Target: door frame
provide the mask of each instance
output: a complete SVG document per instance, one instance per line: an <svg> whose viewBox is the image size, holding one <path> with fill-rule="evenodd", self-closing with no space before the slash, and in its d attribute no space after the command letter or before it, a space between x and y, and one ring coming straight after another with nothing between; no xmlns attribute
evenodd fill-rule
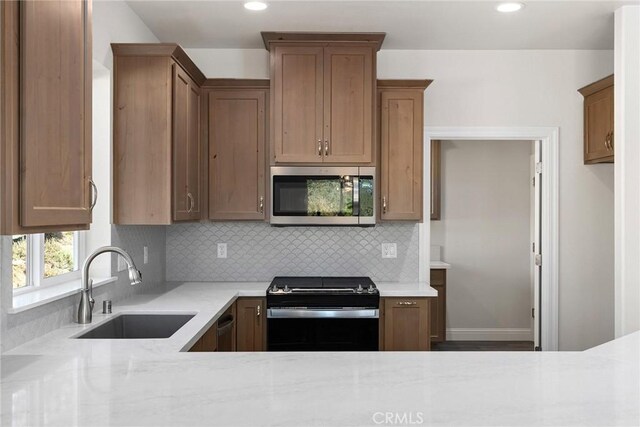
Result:
<svg viewBox="0 0 640 427"><path fill-rule="evenodd" d="M425 126L424 130L423 189L431 189L430 153L431 140L512 140L541 141L542 147L543 178L542 183L542 243L541 247L542 259L540 315L541 315L541 347L543 351L558 351L558 308L559 244L558 234L559 226L559 127L431 127ZM419 263L419 280L426 283L429 279L430 239L430 222L427 222L430 217L430 203L423 203L423 214L424 222L419 224L419 259L428 261Z"/></svg>

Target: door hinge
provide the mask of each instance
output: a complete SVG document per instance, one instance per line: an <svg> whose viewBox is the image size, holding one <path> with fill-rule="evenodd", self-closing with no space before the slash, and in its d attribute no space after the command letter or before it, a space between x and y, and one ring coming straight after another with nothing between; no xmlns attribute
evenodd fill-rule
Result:
<svg viewBox="0 0 640 427"><path fill-rule="evenodd" d="M532 179L532 186L535 187L535 175Z"/></svg>
<svg viewBox="0 0 640 427"><path fill-rule="evenodd" d="M536 254L535 257L535 265L538 266L542 266L542 255L540 254Z"/></svg>
<svg viewBox="0 0 640 427"><path fill-rule="evenodd" d="M542 172L542 162L537 162L535 165L535 171L537 174L541 174Z"/></svg>
<svg viewBox="0 0 640 427"><path fill-rule="evenodd" d="M535 318L535 308L532 308L531 314L532 318Z"/></svg>
<svg viewBox="0 0 640 427"><path fill-rule="evenodd" d="M532 242L532 252L535 253L535 242Z"/></svg>

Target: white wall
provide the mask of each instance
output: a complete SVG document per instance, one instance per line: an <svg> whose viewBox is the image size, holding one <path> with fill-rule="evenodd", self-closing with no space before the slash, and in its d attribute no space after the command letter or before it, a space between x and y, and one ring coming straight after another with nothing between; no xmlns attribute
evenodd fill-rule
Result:
<svg viewBox="0 0 640 427"><path fill-rule="evenodd" d="M531 256L530 225L532 208L530 198L532 141L441 141L441 221L431 221L431 244L442 246L442 259L454 266L447 275L447 326L449 338L457 340L534 340L531 327L532 289L530 272Z"/></svg>
<svg viewBox="0 0 640 427"><path fill-rule="evenodd" d="M613 72L613 51L576 51L558 50L536 51L421 51L381 50L378 56L378 78L426 78L435 79L425 95L425 126L560 126L560 206L559 243L560 247L559 286L559 344L561 350L581 350L613 339L614 285L613 165L583 166L582 98L577 89ZM268 78L268 53L262 49L237 52L226 50L186 49L207 77ZM229 58L243 57L242 63L230 63Z"/></svg>
<svg viewBox="0 0 640 427"><path fill-rule="evenodd" d="M615 126L614 132L615 154L615 180L616 186L615 203L616 227L615 236L616 266L615 289L615 335L621 336L640 329L640 143L640 6L627 6L616 10L615 17Z"/></svg>

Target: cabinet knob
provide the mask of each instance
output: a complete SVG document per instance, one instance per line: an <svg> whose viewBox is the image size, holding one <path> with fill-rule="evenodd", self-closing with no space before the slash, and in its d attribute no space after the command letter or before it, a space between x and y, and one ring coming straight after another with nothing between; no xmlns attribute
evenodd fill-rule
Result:
<svg viewBox="0 0 640 427"><path fill-rule="evenodd" d="M320 138L318 141L318 155L321 156L322 156L322 141Z"/></svg>
<svg viewBox="0 0 640 427"><path fill-rule="evenodd" d="M611 131L609 137L609 146L611 151L615 150L614 149L614 133L615 132Z"/></svg>
<svg viewBox="0 0 640 427"><path fill-rule="evenodd" d="M329 154L329 143L328 139L325 139L324 146L325 156L328 156Z"/></svg>
<svg viewBox="0 0 640 427"><path fill-rule="evenodd" d="M259 199L259 209L260 213L263 213L264 211L264 198L262 195Z"/></svg>
<svg viewBox="0 0 640 427"><path fill-rule="evenodd" d="M386 198L384 195L382 198L382 205L383 213L386 213L387 211L387 205Z"/></svg>
<svg viewBox="0 0 640 427"><path fill-rule="evenodd" d="M261 305L258 305L257 308L256 313L256 317L260 317L261 311Z"/></svg>

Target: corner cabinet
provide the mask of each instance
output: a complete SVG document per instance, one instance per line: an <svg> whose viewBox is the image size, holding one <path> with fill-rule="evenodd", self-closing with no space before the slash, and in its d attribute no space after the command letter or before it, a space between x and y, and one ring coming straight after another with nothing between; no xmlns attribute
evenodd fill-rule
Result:
<svg viewBox="0 0 640 427"><path fill-rule="evenodd" d="M614 163L614 76L611 75L578 90L584 97L584 164L605 163Z"/></svg>
<svg viewBox="0 0 640 427"><path fill-rule="evenodd" d="M267 205L265 172L267 159L266 152L269 80L211 80L206 81L203 90L208 94L209 178L209 220L262 220L266 218Z"/></svg>
<svg viewBox="0 0 640 427"><path fill-rule="evenodd" d="M0 129L2 136L0 144L0 233L8 234L87 229L92 219L91 211L96 195L92 181L91 118L92 64L91 1L72 0L68 1L6 1L0 3L1 36L0 89Z"/></svg>
<svg viewBox="0 0 640 427"><path fill-rule="evenodd" d="M161 225L181 221L191 221L200 219L202 206L201 173L200 86L206 79L180 47L174 44L112 44L114 59L113 164L113 220L114 224Z"/></svg>
<svg viewBox="0 0 640 427"><path fill-rule="evenodd" d="M430 322L431 298L393 298L385 297L380 300L382 314L380 320L380 349L386 351L429 351L431 347L430 328Z"/></svg>
<svg viewBox="0 0 640 427"><path fill-rule="evenodd" d="M269 33L262 33L266 48L271 52L272 149L272 163L355 163L370 164L374 162L375 85L376 65L376 53L382 42L385 34L357 34Z"/></svg>
<svg viewBox="0 0 640 427"><path fill-rule="evenodd" d="M424 90L431 82L430 80L378 80L380 144L380 204L381 220L399 220L422 221L423 213L423 105Z"/></svg>
<svg viewBox="0 0 640 427"><path fill-rule="evenodd" d="M266 298L239 298L237 301L237 324L236 347L237 351L243 352L262 351L267 351L266 340Z"/></svg>

